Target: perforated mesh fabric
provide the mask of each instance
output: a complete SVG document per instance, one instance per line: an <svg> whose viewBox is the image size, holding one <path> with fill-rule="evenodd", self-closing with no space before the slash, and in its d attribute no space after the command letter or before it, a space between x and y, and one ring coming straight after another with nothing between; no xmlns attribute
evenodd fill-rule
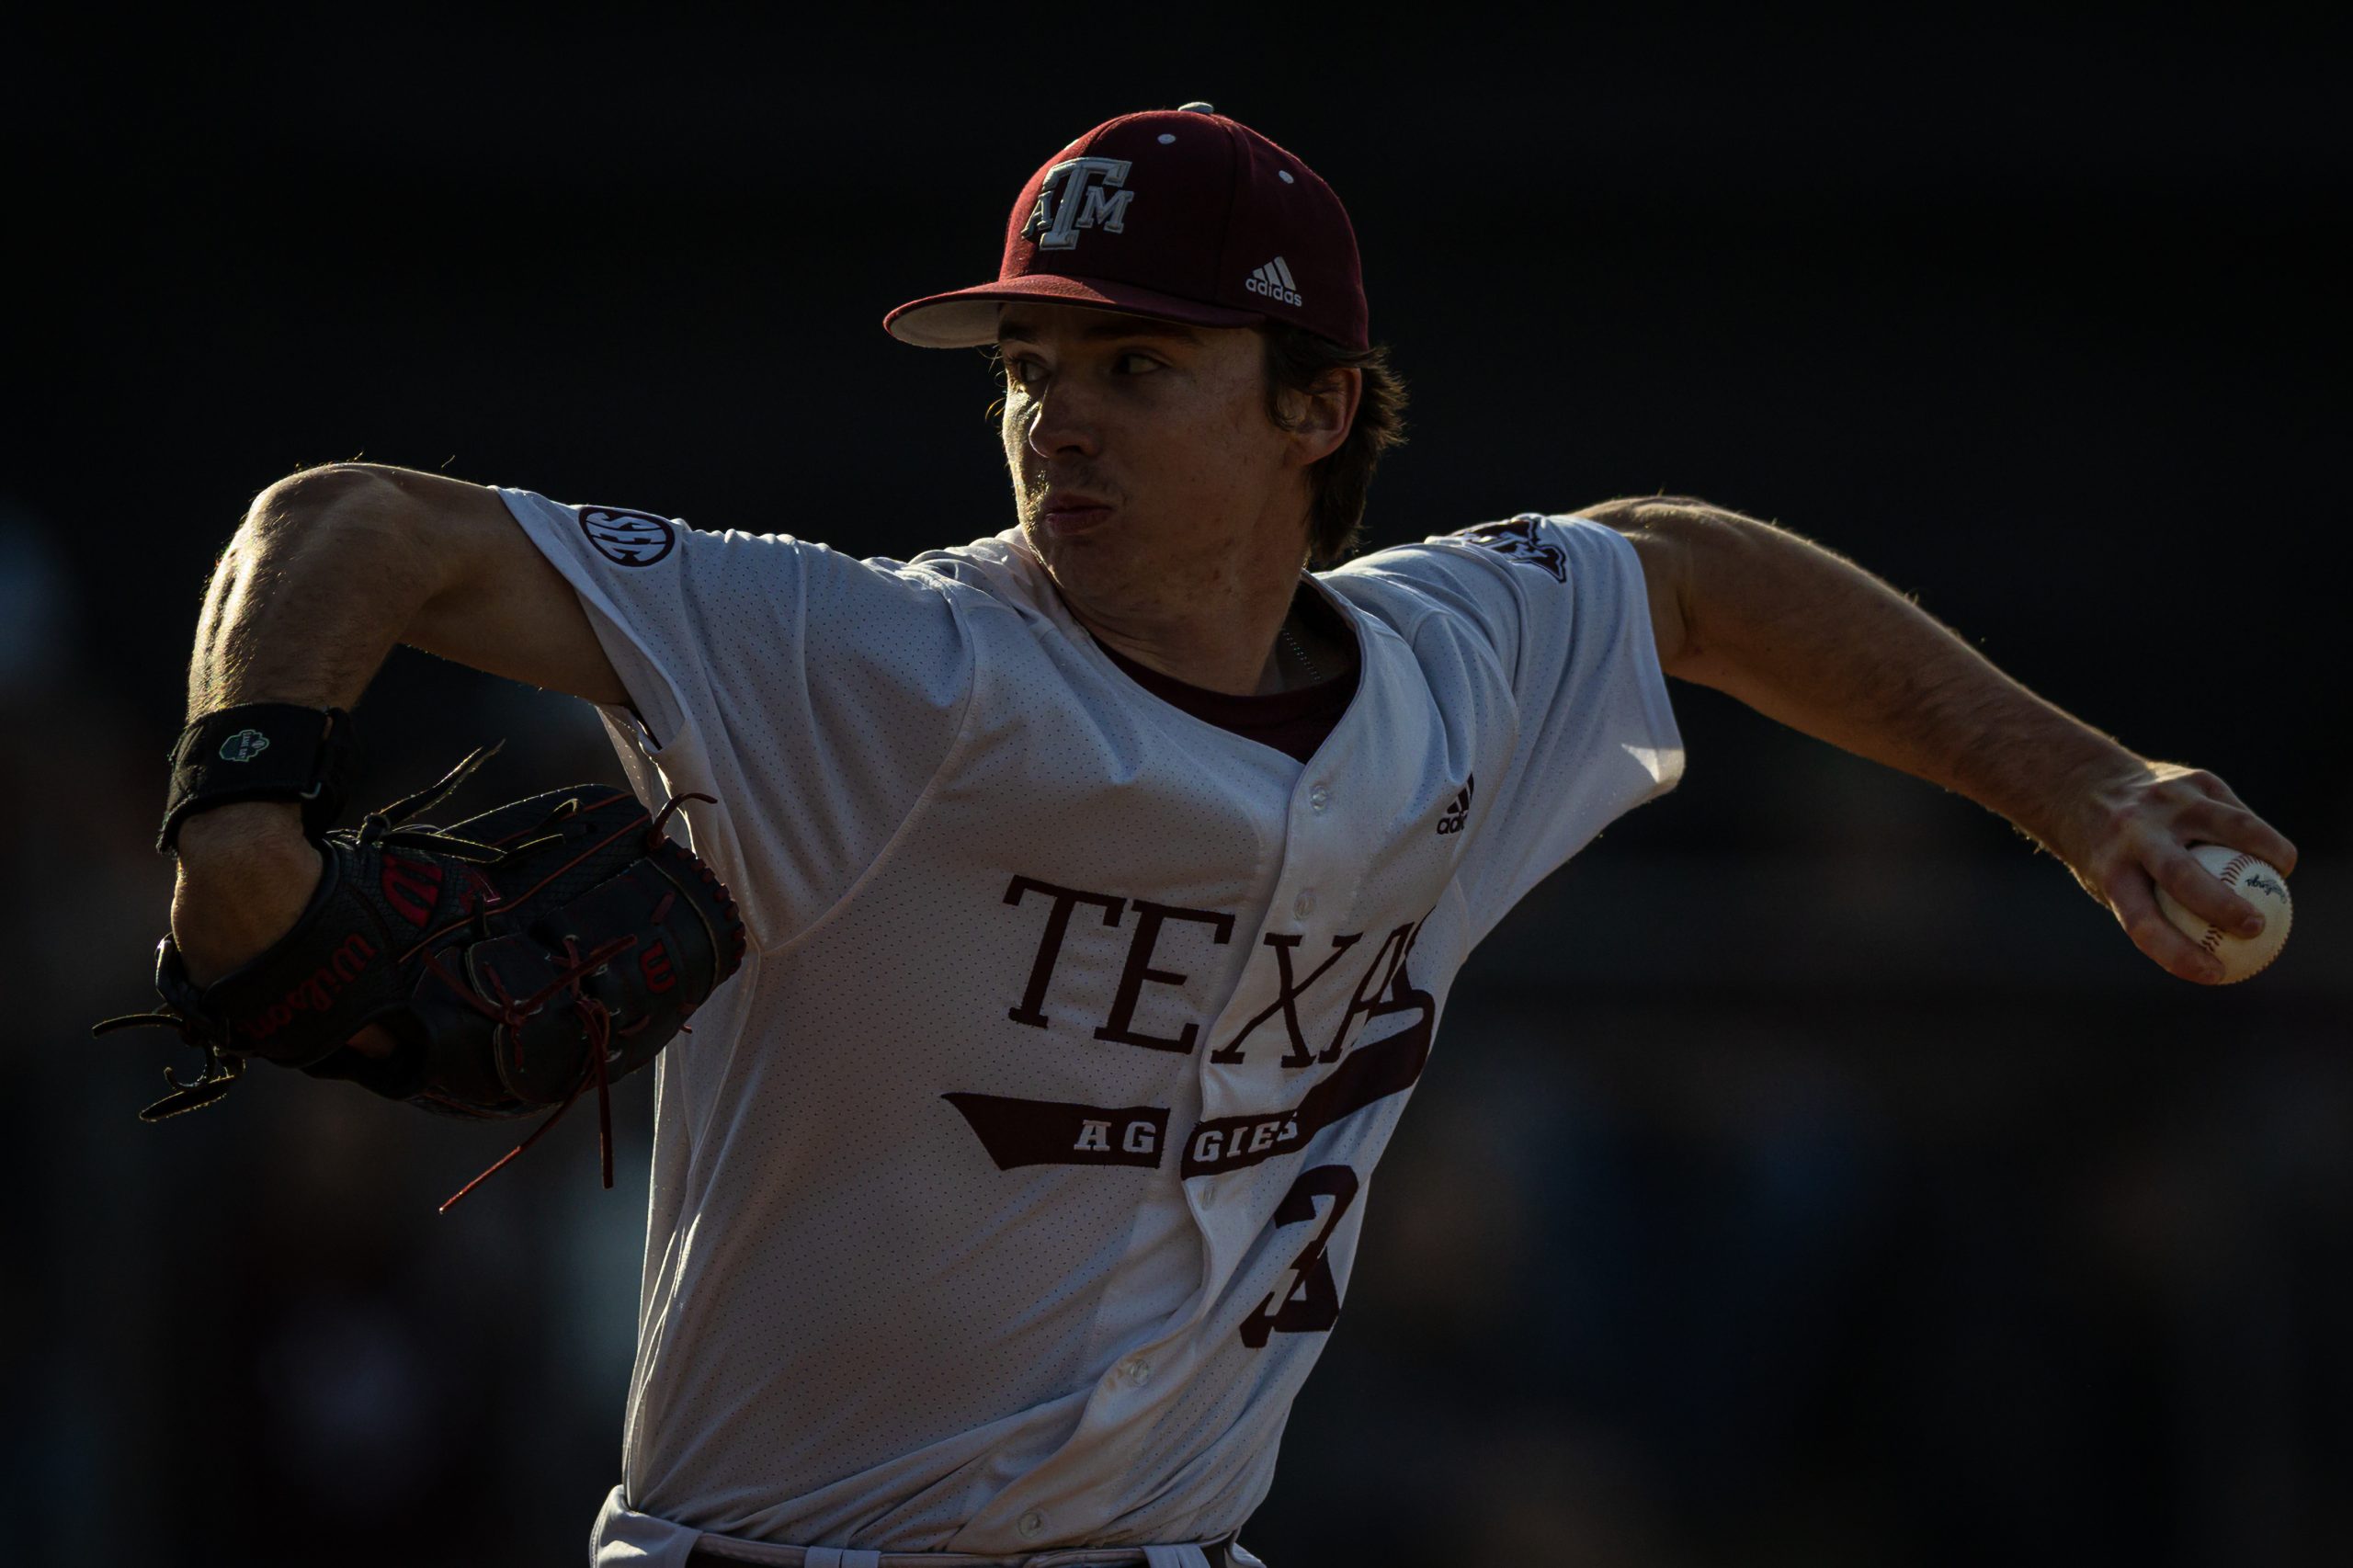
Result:
<svg viewBox="0 0 2353 1568"><path fill-rule="evenodd" d="M580 510L508 491L515 517L573 585L653 737L624 707L602 710L635 787L652 801L695 790L689 834L747 911L756 951L659 1063L653 1193L620 1502L598 1527L610 1562L703 1531L802 1545L989 1552L1204 1540L1238 1528L1265 1494L1288 1406L1332 1329L1379 1156L1418 1075L1455 970L1511 902L1621 812L1673 786L1682 753L1652 645L1639 564L1622 538L1580 520L1529 525L1563 568L1459 538L1379 553L1313 580L1357 637L1362 675L1346 717L1306 765L1177 710L1125 676L1071 619L1017 532L901 562L852 561L793 538L684 528L662 541L642 520L599 542Z"/></svg>

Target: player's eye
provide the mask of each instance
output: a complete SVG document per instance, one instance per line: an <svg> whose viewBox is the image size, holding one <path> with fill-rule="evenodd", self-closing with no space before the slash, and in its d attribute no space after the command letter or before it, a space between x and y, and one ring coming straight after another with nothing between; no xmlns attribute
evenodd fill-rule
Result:
<svg viewBox="0 0 2353 1568"><path fill-rule="evenodd" d="M1149 355L1139 352L1128 352L1120 356L1117 362L1120 373L1126 375L1135 375L1147 374L1160 368L1160 361Z"/></svg>
<svg viewBox="0 0 2353 1568"><path fill-rule="evenodd" d="M1043 368L1038 361L1025 358L1006 358L1000 363L1007 386L1026 391L1032 389L1036 383L1043 378Z"/></svg>

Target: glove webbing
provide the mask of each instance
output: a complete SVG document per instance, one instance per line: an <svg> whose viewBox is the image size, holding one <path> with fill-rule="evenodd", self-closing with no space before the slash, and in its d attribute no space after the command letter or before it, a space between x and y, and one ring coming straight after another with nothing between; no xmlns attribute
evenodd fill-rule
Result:
<svg viewBox="0 0 2353 1568"><path fill-rule="evenodd" d="M588 1066L558 1108L516 1146L441 1204L436 1212L443 1213L534 1144L570 1109L593 1078L598 1097L600 1173L604 1188L613 1187L611 1119L607 1059L611 1036L609 1013L602 1003L580 990L578 980L637 944L635 936L617 937L582 954L574 937L564 937L565 968L529 999L512 1000L494 969L484 964L484 982L497 992L495 1007L449 975L438 951L426 954L426 967L465 1004L496 1021L519 1044L521 1024L563 993L570 992L590 1047ZM689 799L717 804L713 797L691 792L674 797L652 818L644 832L649 850L661 842L668 817ZM522 896L526 899L571 867L635 827L633 823L607 836L553 871ZM676 895L673 891L657 904L652 918L657 924L665 917ZM692 1034L692 1025L681 1023L678 1032ZM632 1031L644 1026L642 1018Z"/></svg>

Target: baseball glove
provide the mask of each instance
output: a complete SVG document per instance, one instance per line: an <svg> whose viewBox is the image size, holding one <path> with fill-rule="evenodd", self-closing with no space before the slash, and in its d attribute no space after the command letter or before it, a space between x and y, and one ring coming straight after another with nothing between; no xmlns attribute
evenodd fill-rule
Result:
<svg viewBox="0 0 2353 1568"><path fill-rule="evenodd" d="M611 1186L609 1084L648 1062L743 960L746 932L732 900L708 866L663 831L685 795L652 815L628 793L606 785L580 785L530 797L440 829L410 820L445 799L497 747L476 751L432 788L367 816L358 828L313 834L324 863L319 885L295 926L262 955L206 987L192 983L171 936L159 943L155 982L165 1009L102 1021L94 1034L139 1024L172 1028L204 1055L204 1071L188 1082L165 1070L172 1091L140 1113L159 1121L218 1100L255 1057L321 1077L347 1078L380 1095L453 1116L506 1119L553 1107L554 1114L483 1177L525 1150L593 1084L597 1091L605 1186ZM369 1024L381 1025L399 1044L390 1057L363 1056L346 1043Z"/></svg>

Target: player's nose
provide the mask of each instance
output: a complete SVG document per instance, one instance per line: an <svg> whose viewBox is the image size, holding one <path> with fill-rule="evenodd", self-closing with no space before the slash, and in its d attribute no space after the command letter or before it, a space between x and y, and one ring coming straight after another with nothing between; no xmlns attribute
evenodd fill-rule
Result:
<svg viewBox="0 0 2353 1568"><path fill-rule="evenodd" d="M1064 381L1047 387L1030 404L1029 426L1024 439L1036 457L1049 460L1059 457L1097 455L1099 445L1099 426L1096 412L1083 390Z"/></svg>

